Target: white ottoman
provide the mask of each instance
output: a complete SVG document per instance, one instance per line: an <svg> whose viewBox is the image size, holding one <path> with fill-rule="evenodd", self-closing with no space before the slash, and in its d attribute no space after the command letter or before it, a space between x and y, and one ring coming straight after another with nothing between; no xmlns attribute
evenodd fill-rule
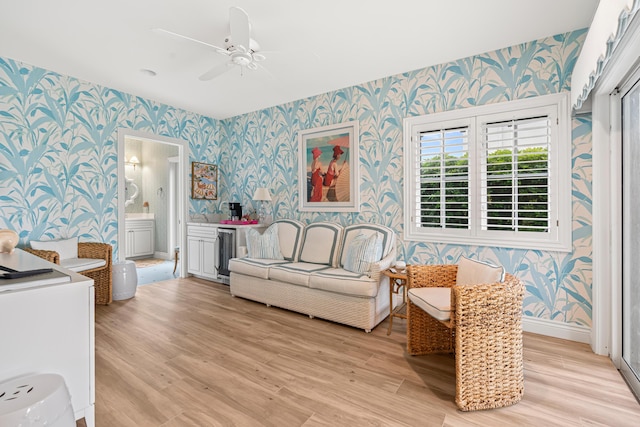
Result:
<svg viewBox="0 0 640 427"><path fill-rule="evenodd" d="M134 297L137 289L137 274L135 262L130 260L123 261L118 261L113 263L112 268L112 282L113 300L122 300Z"/></svg>
<svg viewBox="0 0 640 427"><path fill-rule="evenodd" d="M0 426L20 426L75 427L76 423L69 392L62 376L55 374L39 374L16 379L0 384Z"/></svg>

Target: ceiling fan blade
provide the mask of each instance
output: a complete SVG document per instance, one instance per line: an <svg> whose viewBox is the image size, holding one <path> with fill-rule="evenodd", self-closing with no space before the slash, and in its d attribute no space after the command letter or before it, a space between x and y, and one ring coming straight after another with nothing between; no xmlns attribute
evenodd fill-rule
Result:
<svg viewBox="0 0 640 427"><path fill-rule="evenodd" d="M221 75L227 71L231 69L233 64L228 62L224 63L216 66L205 73L199 77L199 80L204 81L211 80Z"/></svg>
<svg viewBox="0 0 640 427"><path fill-rule="evenodd" d="M230 22L231 38L234 45L236 46L241 45L245 50L245 52L249 50L250 46L250 27L248 15L244 10L238 7L230 7Z"/></svg>
<svg viewBox="0 0 640 427"><path fill-rule="evenodd" d="M151 30L157 34L163 35L175 39L185 41L185 40L199 45L208 49L224 55L229 55L229 52L225 49L196 39L159 28Z"/></svg>

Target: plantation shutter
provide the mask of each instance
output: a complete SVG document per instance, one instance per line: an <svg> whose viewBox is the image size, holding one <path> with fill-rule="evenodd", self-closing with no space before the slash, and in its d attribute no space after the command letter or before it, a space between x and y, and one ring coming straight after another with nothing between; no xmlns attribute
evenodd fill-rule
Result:
<svg viewBox="0 0 640 427"><path fill-rule="evenodd" d="M417 198L417 211L414 219L416 227L463 229L469 229L469 131L468 126L444 129L421 131L417 133L418 141L418 160L416 164L417 170L414 176L418 176Z"/></svg>
<svg viewBox="0 0 640 427"><path fill-rule="evenodd" d="M549 155L551 147L551 120L547 115L513 120L481 123L482 148L480 152L480 169L482 177L480 181L480 229L522 232L549 232L550 220L550 171Z"/></svg>

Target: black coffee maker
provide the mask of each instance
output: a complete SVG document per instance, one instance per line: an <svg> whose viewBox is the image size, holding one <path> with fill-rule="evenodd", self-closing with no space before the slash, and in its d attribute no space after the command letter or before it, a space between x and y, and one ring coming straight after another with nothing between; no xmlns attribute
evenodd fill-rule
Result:
<svg viewBox="0 0 640 427"><path fill-rule="evenodd" d="M242 207L240 203L234 202L229 202L229 206L230 218L232 220L241 220L242 218Z"/></svg>

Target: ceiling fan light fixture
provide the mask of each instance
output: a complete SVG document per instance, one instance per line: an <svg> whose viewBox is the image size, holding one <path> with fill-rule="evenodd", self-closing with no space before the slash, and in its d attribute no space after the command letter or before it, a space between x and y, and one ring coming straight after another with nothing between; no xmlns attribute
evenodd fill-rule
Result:
<svg viewBox="0 0 640 427"><path fill-rule="evenodd" d="M232 55L231 61L235 64L241 66L247 66L253 62L253 60L252 56L248 53L237 53Z"/></svg>

